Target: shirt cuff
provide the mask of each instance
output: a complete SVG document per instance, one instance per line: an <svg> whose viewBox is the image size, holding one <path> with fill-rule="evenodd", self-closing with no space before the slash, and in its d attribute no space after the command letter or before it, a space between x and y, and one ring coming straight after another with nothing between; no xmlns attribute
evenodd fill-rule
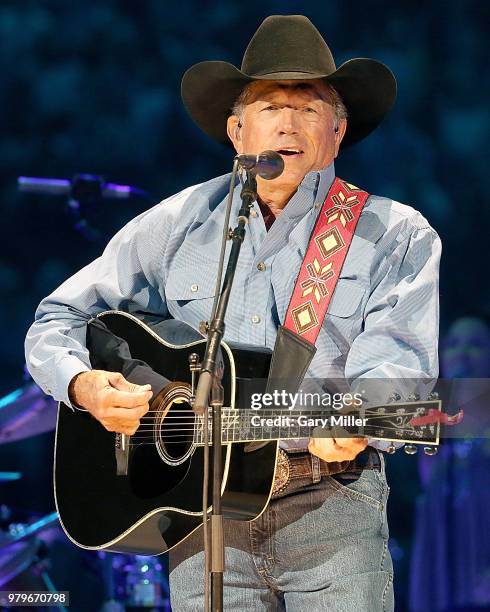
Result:
<svg viewBox="0 0 490 612"><path fill-rule="evenodd" d="M73 410L76 408L80 409L79 407L71 403L69 398L68 391L69 385L74 376L83 372L90 371L90 368L82 361L75 356L69 355L57 364L56 369L56 389L46 389L47 393L53 395L54 399L65 404Z"/></svg>

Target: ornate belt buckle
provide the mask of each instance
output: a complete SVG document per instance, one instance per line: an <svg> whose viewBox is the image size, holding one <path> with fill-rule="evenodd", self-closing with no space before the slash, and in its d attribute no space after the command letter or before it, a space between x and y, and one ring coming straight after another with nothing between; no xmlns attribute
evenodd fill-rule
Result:
<svg viewBox="0 0 490 612"><path fill-rule="evenodd" d="M272 492L272 497L283 491L289 483L290 479L290 468L288 456L286 452L282 449L279 449L277 456L275 475Z"/></svg>

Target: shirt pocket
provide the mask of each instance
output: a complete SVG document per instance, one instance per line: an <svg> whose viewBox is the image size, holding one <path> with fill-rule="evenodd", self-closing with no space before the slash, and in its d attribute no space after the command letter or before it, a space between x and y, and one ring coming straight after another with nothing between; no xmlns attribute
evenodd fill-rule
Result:
<svg viewBox="0 0 490 612"><path fill-rule="evenodd" d="M214 298L217 269L217 260L201 253L198 258L178 257L170 268L165 285L165 296L167 307L174 318L185 321L197 329L200 322L209 319Z"/></svg>
<svg viewBox="0 0 490 612"><path fill-rule="evenodd" d="M332 341L341 355L347 355L353 340L361 331L363 318L362 311L362 301L365 290L361 282L356 279L344 278L339 278L335 291L330 303L320 335L326 341Z"/></svg>
<svg viewBox="0 0 490 612"><path fill-rule="evenodd" d="M364 288L361 282L355 279L345 278L339 278L332 298L328 310L328 315L341 318L348 318L353 316L359 308L364 294Z"/></svg>
<svg viewBox="0 0 490 612"><path fill-rule="evenodd" d="M167 302L172 301L184 303L189 301L213 298L214 296L216 277L207 276L203 270L201 274L196 272L190 271L189 272L180 274L171 274L168 278L165 287L165 294Z"/></svg>

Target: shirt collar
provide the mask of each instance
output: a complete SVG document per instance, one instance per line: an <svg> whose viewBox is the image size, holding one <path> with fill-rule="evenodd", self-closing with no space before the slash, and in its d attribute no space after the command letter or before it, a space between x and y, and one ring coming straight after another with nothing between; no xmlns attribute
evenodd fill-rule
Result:
<svg viewBox="0 0 490 612"><path fill-rule="evenodd" d="M335 177L335 171L333 160L329 165L319 171L313 171L306 174L295 193L284 209L283 214L285 213L289 219L293 219L304 216L316 204L322 204Z"/></svg>

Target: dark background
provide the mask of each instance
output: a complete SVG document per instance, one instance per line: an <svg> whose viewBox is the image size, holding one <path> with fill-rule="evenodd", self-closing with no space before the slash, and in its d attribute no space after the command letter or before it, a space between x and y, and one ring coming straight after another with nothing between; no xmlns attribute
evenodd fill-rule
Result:
<svg viewBox="0 0 490 612"><path fill-rule="evenodd" d="M16 183L18 175L70 178L79 171L100 174L114 182L136 185L151 193L152 201L100 202L95 209L84 210L84 219L108 237L145 207L194 183L230 171L231 152L202 135L187 116L179 97L181 75L191 64L210 58L239 64L248 40L266 15L302 13L310 17L330 45L338 65L351 57L374 57L389 65L398 79L398 102L381 127L365 141L343 153L336 164L337 174L373 193L391 197L419 209L442 237L443 249L441 268L441 320L443 329L459 314L489 311L487 230L489 221L488 196L488 32L489 4L485 2L452 0L420 4L405 0L394 2L259 0L237 3L205 0L72 2L61 0L2 0L0 7L0 203L2 225L0 259L0 395L23 383L23 340L39 300L101 251L104 242L89 241L76 228L63 198L19 194ZM411 537L413 500L419 489L414 459L399 454L390 460L392 550L397 570L397 609L403 609L406 593L406 576ZM3 500L41 512L52 509L49 472L51 438L50 434L0 452L2 469L28 469L35 464L38 470L28 495L20 483L2 486Z"/></svg>

